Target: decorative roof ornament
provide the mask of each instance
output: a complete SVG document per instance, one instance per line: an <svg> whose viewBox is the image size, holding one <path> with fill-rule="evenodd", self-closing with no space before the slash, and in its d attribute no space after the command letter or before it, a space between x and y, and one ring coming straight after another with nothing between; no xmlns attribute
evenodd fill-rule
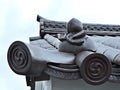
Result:
<svg viewBox="0 0 120 90"><path fill-rule="evenodd" d="M41 17L42 16L37 16L37 21L40 22L40 36L36 37L30 37L30 43L25 43L21 41L16 41L11 44L8 50L7 59L8 57L8 63L11 69L17 74L26 76L27 86L31 86L31 90L35 90L35 82L38 81L49 80L51 75L52 76L58 78L58 79L71 80L83 79L84 80L89 84L94 85L98 85L102 84L107 81L118 82L120 82L120 58L119 60L120 55L120 51L119 46L115 46L110 44L106 41L102 42L102 38L106 36L112 40L111 37L115 39L116 37L116 36L120 36L120 26L118 25L113 25L93 24L81 23L80 21L74 18L69 21L68 23L66 22L62 22L49 20ZM117 37L117 38L117 42L120 37ZM98 38L95 38L97 34ZM104 40L106 39L105 37ZM112 53L115 52L117 53Z"/></svg>

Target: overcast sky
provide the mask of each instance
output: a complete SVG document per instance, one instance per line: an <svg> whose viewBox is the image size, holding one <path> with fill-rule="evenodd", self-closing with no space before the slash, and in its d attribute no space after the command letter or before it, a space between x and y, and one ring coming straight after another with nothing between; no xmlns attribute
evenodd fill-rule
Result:
<svg viewBox="0 0 120 90"><path fill-rule="evenodd" d="M25 42L29 42L28 40L30 36L38 36L39 34L39 24L40 23L36 22L36 18L37 14L42 15L40 16L53 20L64 21L68 21L73 17L78 19L82 22L91 23L96 23L115 24L120 24L120 0L74 0L0 0L0 90L27 90L27 89L24 77L16 74L9 68L7 61L7 50L10 45L13 41L20 40Z"/></svg>

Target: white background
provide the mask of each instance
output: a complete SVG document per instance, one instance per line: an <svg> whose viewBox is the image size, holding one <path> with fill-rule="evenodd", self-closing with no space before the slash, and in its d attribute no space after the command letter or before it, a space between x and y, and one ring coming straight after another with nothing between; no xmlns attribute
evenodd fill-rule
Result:
<svg viewBox="0 0 120 90"><path fill-rule="evenodd" d="M25 78L22 76L16 74L10 69L8 64L7 61L7 52L8 48L13 41L20 40L25 42L29 42L29 37L32 36L38 36L39 34L39 24L40 23L36 22L36 18L37 14L41 15L42 17L47 18L53 20L64 21L68 21L73 17L78 19L82 22L90 23L94 23L113 24L120 24L120 0L0 0L0 90L28 90L28 88L26 86Z"/></svg>

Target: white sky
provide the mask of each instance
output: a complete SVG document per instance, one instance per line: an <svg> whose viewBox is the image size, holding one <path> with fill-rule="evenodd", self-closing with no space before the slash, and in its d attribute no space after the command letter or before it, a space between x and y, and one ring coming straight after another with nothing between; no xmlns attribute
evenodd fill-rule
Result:
<svg viewBox="0 0 120 90"><path fill-rule="evenodd" d="M53 20L64 21L68 21L73 17L78 19L82 22L91 23L96 23L115 24L120 24L120 0L74 0L0 0L0 90L27 90L25 81L24 77L23 77L12 72L8 65L7 60L7 50L9 46L13 41L17 40L21 40L27 42L30 36L38 36L39 34L39 23L36 22L36 18L37 14L42 15L40 16Z"/></svg>

